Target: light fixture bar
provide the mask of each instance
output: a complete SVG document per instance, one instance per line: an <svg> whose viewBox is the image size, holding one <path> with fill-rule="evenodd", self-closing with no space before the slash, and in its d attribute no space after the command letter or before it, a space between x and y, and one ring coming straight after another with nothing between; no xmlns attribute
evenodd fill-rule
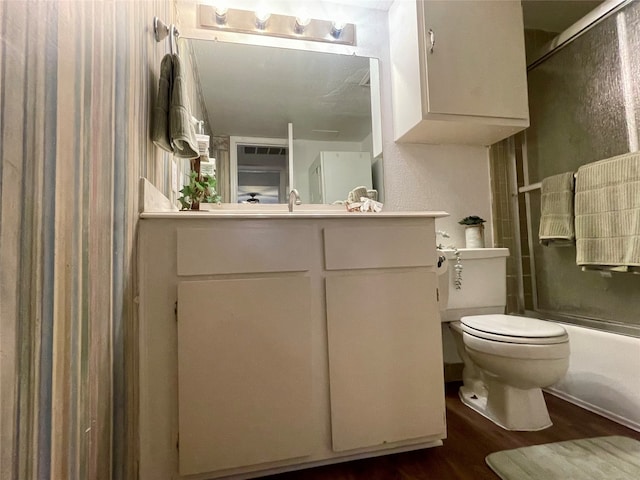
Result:
<svg viewBox="0 0 640 480"><path fill-rule="evenodd" d="M314 19L304 20L305 24L302 29L300 19L294 16L271 14L266 22L257 21L256 12L234 9L227 9L224 16L224 22L220 22L220 14L216 15L216 6L200 4L198 10L200 27L215 30L264 35L303 40L352 45L356 45L355 25L350 23L340 24L341 30L337 32L335 26L338 22Z"/></svg>

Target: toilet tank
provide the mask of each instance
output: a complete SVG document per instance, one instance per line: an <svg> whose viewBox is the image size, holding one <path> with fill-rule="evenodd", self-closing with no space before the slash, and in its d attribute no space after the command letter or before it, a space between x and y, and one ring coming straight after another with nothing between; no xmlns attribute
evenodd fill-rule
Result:
<svg viewBox="0 0 640 480"><path fill-rule="evenodd" d="M505 313L506 299L506 261L510 251L506 248L476 248L474 249L460 249L462 269L462 287L459 291L454 287L456 259L453 250L444 250L448 264L445 272L439 276L439 298L442 322L459 320L462 316L469 315L497 313Z"/></svg>

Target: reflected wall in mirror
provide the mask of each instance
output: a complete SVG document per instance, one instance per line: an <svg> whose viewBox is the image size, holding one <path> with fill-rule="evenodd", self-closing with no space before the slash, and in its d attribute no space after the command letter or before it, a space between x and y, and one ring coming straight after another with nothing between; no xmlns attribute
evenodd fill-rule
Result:
<svg viewBox="0 0 640 480"><path fill-rule="evenodd" d="M304 203L311 202L310 171L313 163L325 152L366 152L371 159L372 183L366 187L377 189L382 200L382 158L373 146L382 133L372 130L372 94L374 105L379 105L378 60L362 57L196 39L181 39L181 52L189 57L193 75L192 104L197 104L211 135L217 138L211 145L228 145L228 151L211 152L217 158L219 186L225 202L248 201L273 202L277 191L278 202L282 202L282 192L297 188ZM285 168L269 156L270 148L257 148L249 166L237 163L245 153L246 138L258 137L286 147L279 154L279 162L283 153L287 163ZM276 170L282 177L276 183ZM325 181L331 183L333 178L326 176ZM263 163L259 152L265 152ZM292 123L292 139L288 126ZM333 175L340 176L340 168ZM380 126L379 117L374 123Z"/></svg>

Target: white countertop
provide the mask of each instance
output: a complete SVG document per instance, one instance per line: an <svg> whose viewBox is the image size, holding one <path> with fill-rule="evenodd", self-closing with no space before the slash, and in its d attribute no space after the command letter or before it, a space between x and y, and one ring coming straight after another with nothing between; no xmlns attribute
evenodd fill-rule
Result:
<svg viewBox="0 0 640 480"><path fill-rule="evenodd" d="M296 205L293 212L289 212L286 204L259 205L245 204L223 204L221 205L202 205L203 210L195 211L142 211L139 217L143 219L159 218L174 219L200 219L204 218L219 219L271 219L322 218L349 218L353 219L374 218L438 218L448 216L448 212L440 211L384 211L375 213L371 212L349 212L344 205Z"/></svg>

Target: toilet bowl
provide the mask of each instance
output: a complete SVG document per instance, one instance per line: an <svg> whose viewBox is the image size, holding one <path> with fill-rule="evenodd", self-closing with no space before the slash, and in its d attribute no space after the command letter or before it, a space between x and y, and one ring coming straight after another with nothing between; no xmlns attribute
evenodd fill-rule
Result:
<svg viewBox="0 0 640 480"><path fill-rule="evenodd" d="M565 375L569 365L569 340L566 331L558 324L530 318L510 315L481 315L462 317L461 322L462 338L468 359L478 371L485 389L471 388L463 386L460 390L460 399L467 405L505 429L523 431L538 431L552 425L541 389L557 382Z"/></svg>
<svg viewBox="0 0 640 480"><path fill-rule="evenodd" d="M558 382L567 371L569 363L569 341L566 331L556 323L530 318L504 314L506 302L506 265L507 249L460 249L463 267L462 289L454 290L451 265L439 276L439 293L441 317L444 326L443 335L448 332L464 365L459 395L463 403L505 429L525 431L541 430L552 425L541 389ZM448 263L455 261L449 253Z"/></svg>
<svg viewBox="0 0 640 480"><path fill-rule="evenodd" d="M464 366L462 373L462 378L463 384L460 389L460 392L465 392L465 397L471 397L474 395L477 397L487 397L487 391L483 373L471 359L465 348L463 338L463 333L460 321L455 321L448 324L453 339L455 343L456 352L463 362Z"/></svg>

